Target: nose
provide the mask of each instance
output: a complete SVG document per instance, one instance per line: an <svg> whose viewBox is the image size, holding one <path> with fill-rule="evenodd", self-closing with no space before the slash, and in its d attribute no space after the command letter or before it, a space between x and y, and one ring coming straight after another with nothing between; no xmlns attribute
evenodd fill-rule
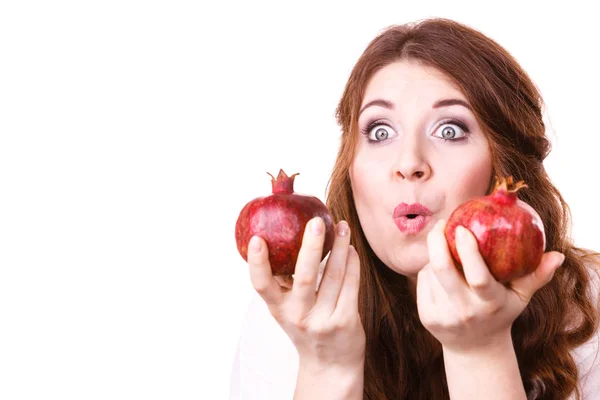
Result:
<svg viewBox="0 0 600 400"><path fill-rule="evenodd" d="M431 168L421 144L419 143L418 139L407 139L409 140L404 140L399 151L398 157L394 165L393 173L396 178L407 180L426 180L431 174Z"/></svg>

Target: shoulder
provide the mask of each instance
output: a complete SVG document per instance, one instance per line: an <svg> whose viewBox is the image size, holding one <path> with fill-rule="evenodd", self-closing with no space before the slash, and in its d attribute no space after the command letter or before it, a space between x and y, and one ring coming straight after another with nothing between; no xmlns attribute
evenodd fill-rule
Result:
<svg viewBox="0 0 600 400"><path fill-rule="evenodd" d="M579 372L579 385L584 399L593 399L592 394L597 395L600 391L600 326L598 326L592 337L584 344L572 350L572 353ZM590 281L589 293L598 308L600 305L600 255L596 254L582 254ZM600 309L597 309L600 314Z"/></svg>
<svg viewBox="0 0 600 400"><path fill-rule="evenodd" d="M586 272L590 282L589 293L598 308L598 312L600 312L600 253L585 249L579 249L576 254L580 255L584 264Z"/></svg>
<svg viewBox="0 0 600 400"><path fill-rule="evenodd" d="M251 300L245 320L243 324L235 356L230 383L231 398L243 400L273 398L292 398L295 388L298 366L298 357L296 349L287 335L272 316L262 298L255 294Z"/></svg>
<svg viewBox="0 0 600 400"><path fill-rule="evenodd" d="M583 399L592 399L592 394L596 394L600 393L600 354L599 350L600 338L600 334L597 330L592 337L584 344L572 350L573 357L578 369L579 375L579 386L583 396Z"/></svg>

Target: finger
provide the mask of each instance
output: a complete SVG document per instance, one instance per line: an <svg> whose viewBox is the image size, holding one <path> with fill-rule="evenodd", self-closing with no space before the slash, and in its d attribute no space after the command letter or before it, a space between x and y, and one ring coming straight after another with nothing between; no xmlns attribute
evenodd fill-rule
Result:
<svg viewBox="0 0 600 400"><path fill-rule="evenodd" d="M425 272L428 277L429 290L430 288L433 303L438 304L441 302L449 302L449 296L437 277L433 268L430 264Z"/></svg>
<svg viewBox="0 0 600 400"><path fill-rule="evenodd" d="M498 283L490 272L488 267L479 250L478 243L472 232L462 226L457 226L456 231L456 245L466 280L472 291L483 300L493 300L497 295L501 285Z"/></svg>
<svg viewBox="0 0 600 400"><path fill-rule="evenodd" d="M440 297L441 295L441 301L448 303L448 297L435 275L429 263L419 271L417 278L417 286L416 290L417 294L417 309L420 321L426 326L435 325L440 314L438 310L441 304L436 297L436 291Z"/></svg>
<svg viewBox="0 0 600 400"><path fill-rule="evenodd" d="M435 278L431 269L430 264L428 264L420 270L417 276L416 292L417 294L417 304L435 304L435 298L431 286L431 278Z"/></svg>
<svg viewBox="0 0 600 400"><path fill-rule="evenodd" d="M466 282L455 266L447 244L444 232L445 220L439 220L427 236L427 240L430 264L435 276L449 297L463 296L467 287Z"/></svg>
<svg viewBox="0 0 600 400"><path fill-rule="evenodd" d="M293 286L293 277L290 275L276 275L278 276L274 276L275 280L278 282L281 287L287 289L287 290L291 290Z"/></svg>
<svg viewBox="0 0 600 400"><path fill-rule="evenodd" d="M261 238L257 236L253 236L249 242L247 258L248 262L251 282L254 288L268 305L276 305L280 303L283 293L280 286L273 276L268 257L268 250L266 242Z"/></svg>
<svg viewBox="0 0 600 400"><path fill-rule="evenodd" d="M322 278L317 296L317 303L315 307L329 316L333 313L342 285L345 276L350 238L350 231L348 225L345 221L340 221L336 229L336 237L328 260Z"/></svg>
<svg viewBox="0 0 600 400"><path fill-rule="evenodd" d="M346 316L358 314L358 306L360 282L360 259L354 247L350 245L348 249L346 270L342 285L333 314L331 315Z"/></svg>
<svg viewBox="0 0 600 400"><path fill-rule="evenodd" d="M323 220L319 217L315 217L308 222L305 228L303 236L302 243L298 256L295 271L294 282L292 290L293 297L302 304L305 311L313 307L316 297L316 284L319 270L319 266L322 256L325 232L325 226Z"/></svg>
<svg viewBox="0 0 600 400"><path fill-rule="evenodd" d="M531 273L520 278L513 280L510 284L512 289L521 299L525 304L529 302L534 293L551 281L555 271L563 264L565 256L559 252L553 251L544 254L538 267Z"/></svg>

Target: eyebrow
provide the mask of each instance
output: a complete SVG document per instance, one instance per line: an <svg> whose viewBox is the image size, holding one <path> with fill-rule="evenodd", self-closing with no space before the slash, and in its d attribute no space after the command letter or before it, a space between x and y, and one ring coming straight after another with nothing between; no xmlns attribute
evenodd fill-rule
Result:
<svg viewBox="0 0 600 400"><path fill-rule="evenodd" d="M381 99L376 99L374 100L369 102L363 106L359 112L359 116L361 115L364 110L372 106L378 106L386 108L391 110L395 108L392 102L387 100Z"/></svg>
<svg viewBox="0 0 600 400"><path fill-rule="evenodd" d="M470 105L465 101L460 99L454 98L448 99L442 99L437 101L433 104L432 108L439 108L451 106L458 105L462 106L470 110L472 110ZM391 101L382 99L376 99L369 102L363 106L359 112L359 116L366 109L372 106L378 106L392 110L394 109L394 105Z"/></svg>
<svg viewBox="0 0 600 400"><path fill-rule="evenodd" d="M460 99L453 98L451 99L445 99L439 100L431 107L434 108L439 108L443 107L456 105L460 105L470 110L471 110L471 106L465 101Z"/></svg>

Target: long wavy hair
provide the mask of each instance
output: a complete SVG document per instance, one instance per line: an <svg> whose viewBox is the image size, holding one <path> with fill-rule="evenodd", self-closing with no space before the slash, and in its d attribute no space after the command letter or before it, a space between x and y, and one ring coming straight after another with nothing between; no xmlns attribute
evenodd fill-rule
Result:
<svg viewBox="0 0 600 400"><path fill-rule="evenodd" d="M403 25L391 26L382 31L370 43L353 68L336 111L336 117L342 131L341 144L327 190L327 203L336 221L347 220L353 232L352 241L361 258L360 313L367 339L365 370L364 398L373 400L394 399L449 399L441 345L420 323L415 300L405 277L394 272L381 262L370 247L361 229L354 202L349 172L358 138L358 114L368 80L382 67L399 60L415 60L444 72L461 88L490 143L495 176L512 176L517 180L524 180L530 188L518 192L521 199L537 210L544 223L547 241L546 251L557 250L566 255L563 266L557 270L552 281L535 294L526 308L513 324L512 335L523 383L529 398L546 399L563 399L574 393L581 397L577 388L578 370L570 351L590 339L598 324L597 301L593 296L587 265L598 254L575 246L570 237L570 209L544 169L543 161L551 149L543 119L541 95L534 84L512 56L497 43L474 29L458 22L442 18L431 18Z"/></svg>

